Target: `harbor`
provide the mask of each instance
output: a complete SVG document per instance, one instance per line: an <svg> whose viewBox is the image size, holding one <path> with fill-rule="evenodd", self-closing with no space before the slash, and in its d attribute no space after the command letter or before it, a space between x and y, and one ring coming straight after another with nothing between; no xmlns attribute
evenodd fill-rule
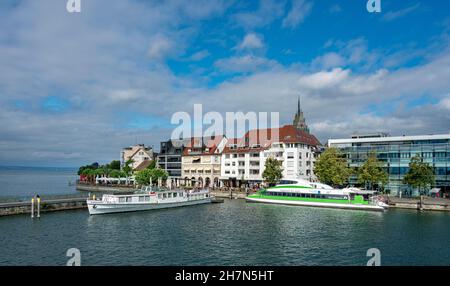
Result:
<svg viewBox="0 0 450 286"><path fill-rule="evenodd" d="M69 197L45 199L41 199L39 208L41 213L56 212L78 209L83 209L87 210L87 204L86 202L88 198L98 198L103 194L133 194L137 189L129 188L101 187L82 185L75 188L80 192ZM423 211L450 212L450 199L424 197L414 198L403 198L388 196L383 196L390 209L405 209ZM20 200L4 202L0 202L0 216L25 215L31 215L32 211L32 200L37 198L33 197L28 200ZM213 203L221 203L225 199L235 199L244 200L249 196L255 196L255 193L250 193L242 189L214 189L209 192L212 197ZM35 201L34 212L38 209L37 201ZM86 193L88 191L93 193Z"/></svg>
<svg viewBox="0 0 450 286"><path fill-rule="evenodd" d="M448 226L449 212L419 212L412 210L393 209L383 213L247 203L240 199L225 199L223 204L208 204L190 207L97 216L90 216L86 209L47 213L39 219L30 219L28 215L0 217L1 228L0 239L3 244L0 257L0 265L66 265L66 250L75 246L82 254L82 265L315 265L365 265L367 249L375 247L382 251L382 265L446 265L450 258L449 253L441 250L450 235Z"/></svg>

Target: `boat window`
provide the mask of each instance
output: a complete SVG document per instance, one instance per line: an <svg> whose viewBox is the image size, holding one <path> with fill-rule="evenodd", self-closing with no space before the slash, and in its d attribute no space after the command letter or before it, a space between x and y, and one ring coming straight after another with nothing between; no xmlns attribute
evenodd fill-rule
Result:
<svg viewBox="0 0 450 286"><path fill-rule="evenodd" d="M291 180L282 180L278 183L284 185L296 184L298 182Z"/></svg>
<svg viewBox="0 0 450 286"><path fill-rule="evenodd" d="M162 194L158 194L158 198L161 199L162 199Z"/></svg>
<svg viewBox="0 0 450 286"><path fill-rule="evenodd" d="M145 199L143 200L147 201L150 201L150 196L146 196L144 197Z"/></svg>
<svg viewBox="0 0 450 286"><path fill-rule="evenodd" d="M139 197L139 202L143 202L144 201L144 197L142 196Z"/></svg>
<svg viewBox="0 0 450 286"><path fill-rule="evenodd" d="M132 202L132 197L126 197L126 202Z"/></svg>
<svg viewBox="0 0 450 286"><path fill-rule="evenodd" d="M121 203L125 202L125 198L124 197L120 197L119 200L120 204Z"/></svg>
<svg viewBox="0 0 450 286"><path fill-rule="evenodd" d="M178 193L173 193L173 197L176 198Z"/></svg>
<svg viewBox="0 0 450 286"><path fill-rule="evenodd" d="M167 194L165 193L163 193L163 198L167 198Z"/></svg>

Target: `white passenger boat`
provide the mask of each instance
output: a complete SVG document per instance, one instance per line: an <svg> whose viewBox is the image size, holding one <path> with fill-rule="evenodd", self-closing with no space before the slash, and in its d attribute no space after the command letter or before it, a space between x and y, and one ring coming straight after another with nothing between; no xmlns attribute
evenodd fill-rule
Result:
<svg viewBox="0 0 450 286"><path fill-rule="evenodd" d="M178 207L202 204L211 203L211 197L208 190L193 190L189 191L181 190L174 190L154 191L150 188L147 188L141 191L131 194L122 195L112 194L104 194L101 199L88 199L87 204L90 215L126 212L130 212L150 210L157 209Z"/></svg>
<svg viewBox="0 0 450 286"><path fill-rule="evenodd" d="M287 179L281 181L276 186L261 190L257 193L246 197L246 201L265 203L316 207L335 208L360 210L383 211L388 208L388 205L382 201L380 197L373 195L373 192L363 191L355 188L335 189L325 184L309 182L301 179Z"/></svg>

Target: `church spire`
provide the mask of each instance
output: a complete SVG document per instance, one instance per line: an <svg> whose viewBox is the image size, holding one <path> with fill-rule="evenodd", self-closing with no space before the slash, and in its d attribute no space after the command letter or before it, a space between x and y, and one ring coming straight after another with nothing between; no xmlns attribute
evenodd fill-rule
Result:
<svg viewBox="0 0 450 286"><path fill-rule="evenodd" d="M309 129L306 123L303 112L301 109L300 98L300 94L298 97L298 104L297 113L296 113L294 118L293 125L299 130L309 133Z"/></svg>

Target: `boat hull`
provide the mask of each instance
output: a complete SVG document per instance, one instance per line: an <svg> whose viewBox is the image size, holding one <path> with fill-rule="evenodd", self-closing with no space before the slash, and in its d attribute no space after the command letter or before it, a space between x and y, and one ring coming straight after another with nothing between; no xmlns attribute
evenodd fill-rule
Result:
<svg viewBox="0 0 450 286"><path fill-rule="evenodd" d="M256 198L246 197L246 201L250 202L263 203L273 204L292 205L298 206L321 207L325 208L348 209L358 210L379 211L384 211L385 208L375 205L371 205L349 204L331 203L319 202L311 202L296 200L269 199L263 198Z"/></svg>
<svg viewBox="0 0 450 286"><path fill-rule="evenodd" d="M104 203L101 201L87 200L87 204L90 215L106 214L113 213L133 212L140 211L146 211L158 209L172 208L179 207L211 203L211 197L202 199L187 201L180 202L160 203Z"/></svg>

